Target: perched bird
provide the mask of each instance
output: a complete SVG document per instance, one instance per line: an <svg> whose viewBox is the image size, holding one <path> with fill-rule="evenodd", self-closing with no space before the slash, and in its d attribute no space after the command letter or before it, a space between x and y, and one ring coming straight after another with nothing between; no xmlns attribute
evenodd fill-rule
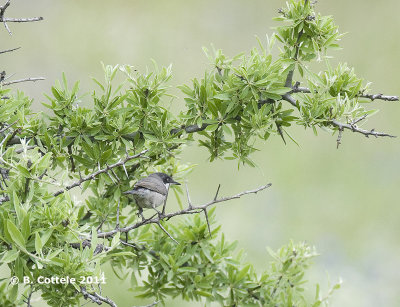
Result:
<svg viewBox="0 0 400 307"><path fill-rule="evenodd" d="M146 177L138 181L134 186L132 190L128 190L123 194L131 195L134 199L139 208L139 213L142 218L144 218L142 214L143 208L152 208L156 210L160 215L161 213L155 208L165 203L168 191L170 185L181 185L172 179L172 177L164 173L158 172L157 173L153 173Z"/></svg>

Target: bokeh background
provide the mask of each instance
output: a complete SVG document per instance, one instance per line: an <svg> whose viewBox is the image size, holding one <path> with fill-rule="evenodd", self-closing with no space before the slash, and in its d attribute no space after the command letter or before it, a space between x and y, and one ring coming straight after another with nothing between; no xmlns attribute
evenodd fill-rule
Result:
<svg viewBox="0 0 400 307"><path fill-rule="evenodd" d="M276 249L290 241L306 241L316 246L320 254L308 275L311 287L317 281L326 288L329 280L343 279L343 286L333 297L332 306L400 306L400 211L399 202L400 146L399 139L369 139L346 131L340 149L336 150L336 137L320 130L318 138L298 126L289 130L301 146L290 143L286 147L278 137L272 138L265 144L258 144L261 151L252 156L259 166L255 168L244 167L238 170L235 162L207 162L207 152L195 146L185 148L182 160L199 165L187 178L193 201L198 202L209 200L214 195L217 184L222 183L221 195L229 195L270 182L274 185L267 191L218 206L217 216L227 237L239 241L239 246L247 250L248 258L261 272L269 261L265 246ZM82 92L93 90L95 86L89 77L102 78L101 61L107 64L132 64L141 72L151 65L150 59L156 60L159 65L173 64L174 77L171 86L189 82L192 77L200 77L209 66L201 48L213 45L231 56L256 46L255 34L265 41L265 34L271 34L277 9L285 5L284 0L210 0L196 1L114 0L57 1L51 0L14 0L7 12L8 17L44 16L45 20L34 24L9 24L14 36L9 36L5 29L0 30L0 49L22 46L22 50L0 56L0 67L16 78L45 76L45 81L17 86L34 99L35 110L41 110L40 102L46 101L42 93L49 93L51 84L65 72L70 81L81 80ZM341 41L342 50L333 52L334 62L340 60L354 66L358 75L372 82L372 92L396 95L400 94L399 74L400 29L400 1L345 0L327 1L320 0L316 9L323 14L333 15L342 32L349 32ZM366 127L400 135L400 103L375 101L369 107L382 110L367 122ZM142 302L134 300L127 283L121 283L107 270L108 285L103 290L121 306L131 306ZM183 108L182 93L172 90L178 97L171 107L177 111ZM168 302L167 306L203 306L176 300ZM171 198L170 207L176 206ZM90 104L90 94L85 99ZM38 302L34 306L46 306Z"/></svg>

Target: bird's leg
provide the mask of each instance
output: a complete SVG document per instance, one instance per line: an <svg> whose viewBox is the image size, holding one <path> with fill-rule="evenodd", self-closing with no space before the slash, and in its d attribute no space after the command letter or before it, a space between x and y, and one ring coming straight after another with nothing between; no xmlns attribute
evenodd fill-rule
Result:
<svg viewBox="0 0 400 307"><path fill-rule="evenodd" d="M154 210L157 211L158 217L160 221L163 217L164 215L164 212L161 212L154 207Z"/></svg>
<svg viewBox="0 0 400 307"><path fill-rule="evenodd" d="M143 209L142 208L138 206L138 211L137 215L142 218L142 221L146 219L145 218L143 215Z"/></svg>
<svg viewBox="0 0 400 307"><path fill-rule="evenodd" d="M165 214L165 210L168 196L169 190L169 185L167 191L167 192L164 202L162 212L163 216Z"/></svg>

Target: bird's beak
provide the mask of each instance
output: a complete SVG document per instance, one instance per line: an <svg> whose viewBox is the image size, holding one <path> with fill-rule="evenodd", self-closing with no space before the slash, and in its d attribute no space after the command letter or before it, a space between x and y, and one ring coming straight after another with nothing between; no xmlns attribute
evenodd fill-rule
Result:
<svg viewBox="0 0 400 307"><path fill-rule="evenodd" d="M181 185L179 182L173 181L169 183L172 185Z"/></svg>

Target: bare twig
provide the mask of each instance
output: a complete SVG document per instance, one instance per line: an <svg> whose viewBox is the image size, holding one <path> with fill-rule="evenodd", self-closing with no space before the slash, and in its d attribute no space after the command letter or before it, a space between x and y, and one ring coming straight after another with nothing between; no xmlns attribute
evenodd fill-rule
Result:
<svg viewBox="0 0 400 307"><path fill-rule="evenodd" d="M381 94L360 94L359 97L371 99L369 100L374 101L375 99L387 101L399 101L399 96L389 96Z"/></svg>
<svg viewBox="0 0 400 307"><path fill-rule="evenodd" d="M6 29L11 36L12 34L7 24L7 22L18 22L16 23L23 22L34 22L43 20L43 17L23 18L8 18L4 17L5 12L6 10L10 5L11 0L7 0L7 1L4 5L0 7L0 22L3 22Z"/></svg>
<svg viewBox="0 0 400 307"><path fill-rule="evenodd" d="M33 292L33 287L34 286L30 285L30 288L29 293L27 298L24 294L24 297L27 299L23 301L27 304L27 307L31 307L32 306L31 304L31 300Z"/></svg>
<svg viewBox="0 0 400 307"><path fill-rule="evenodd" d="M211 238L212 238L211 229L209 221L208 213L206 208L204 209L203 210L203 211L205 215L206 220L209 233L210 237Z"/></svg>
<svg viewBox="0 0 400 307"><path fill-rule="evenodd" d="M0 133L2 133L6 131L18 122L18 120L16 120L16 121L10 124L5 126L5 127L0 130Z"/></svg>
<svg viewBox="0 0 400 307"><path fill-rule="evenodd" d="M370 99L372 101L376 100L391 101L399 101L399 96L392 96L380 94L365 94L362 92L360 92L357 96L357 97ZM306 87L293 86L291 91L284 95L289 95L293 93L300 93L298 92L305 93L311 93L310 89Z"/></svg>
<svg viewBox="0 0 400 307"><path fill-rule="evenodd" d="M339 131L343 131L345 129L351 130L353 132L359 133L364 135L367 137L371 136L380 137L389 137L394 138L397 136L390 135L386 133L384 133L378 132L373 129L369 130L362 129L358 127L354 124L353 123L347 124L342 123L334 119L330 121L331 124L339 129ZM341 140L338 137L339 141Z"/></svg>
<svg viewBox="0 0 400 307"><path fill-rule="evenodd" d="M77 181L54 193L55 194L52 195L57 196L61 194L65 191L71 190L73 188L79 186L84 182L86 181L95 179L98 175L102 173L106 173L113 168L124 165L127 162L131 160L139 157L145 154L145 153L149 151L147 149L135 155L129 156L128 155L125 159L111 165L110 165L103 169L99 169L99 170L85 177L81 178Z"/></svg>
<svg viewBox="0 0 400 307"><path fill-rule="evenodd" d="M108 212L99 225L96 230L97 231L99 231L103 225L104 223L107 219L109 215L109 212Z"/></svg>
<svg viewBox="0 0 400 307"><path fill-rule="evenodd" d="M98 305L102 305L100 304L105 303L113 307L117 307L116 303L114 302L110 299L106 297L104 297L99 294L95 292L91 293L87 292L85 287L81 287L81 292L83 295L85 299L89 299L98 304Z"/></svg>
<svg viewBox="0 0 400 307"><path fill-rule="evenodd" d="M17 83L32 81L33 82L42 80L46 80L45 79L44 77L37 77L35 78L27 78L5 82L0 83L1 85L5 86Z"/></svg>
<svg viewBox="0 0 400 307"><path fill-rule="evenodd" d="M44 19L43 17L33 17L31 18L3 18L2 22L13 22L17 23L32 22L40 21Z"/></svg>
<svg viewBox="0 0 400 307"><path fill-rule="evenodd" d="M2 51L0 51L0 54L11 52L12 52L21 48L22 47L16 47L16 48L4 50Z"/></svg>
<svg viewBox="0 0 400 307"><path fill-rule="evenodd" d="M171 239L177 244L178 244L178 243L161 224L159 220L157 223L157 224L163 232L167 234L167 236Z"/></svg>
<svg viewBox="0 0 400 307"><path fill-rule="evenodd" d="M341 143L342 136L343 132L343 128L341 128L343 127L339 128L339 131L337 139L337 148L338 150L339 146Z"/></svg>
<svg viewBox="0 0 400 307"><path fill-rule="evenodd" d="M216 195L215 193L214 201L217 199L221 185L220 183L217 188Z"/></svg>
<svg viewBox="0 0 400 307"><path fill-rule="evenodd" d="M188 204L189 209L190 208L192 208L192 204L188 188L187 182L185 182L186 192Z"/></svg>
<svg viewBox="0 0 400 307"><path fill-rule="evenodd" d="M157 305L160 301L155 301L157 302L154 302L148 305L138 306L132 306L135 307L152 307Z"/></svg>
<svg viewBox="0 0 400 307"><path fill-rule="evenodd" d="M136 224L125 227L118 230L115 229L107 232L98 233L98 238L105 238L112 237L118 232L124 233L148 224L157 224L163 219L169 219L176 216L182 215L195 214L201 212L208 207L221 202L225 202L233 199L237 199L243 196L248 194L257 193L271 186L271 184L267 184L256 189L242 192L235 195L229 197L225 197L213 200L207 203L202 205L189 207L175 212L163 215L157 215L147 219L141 221L136 223Z"/></svg>

